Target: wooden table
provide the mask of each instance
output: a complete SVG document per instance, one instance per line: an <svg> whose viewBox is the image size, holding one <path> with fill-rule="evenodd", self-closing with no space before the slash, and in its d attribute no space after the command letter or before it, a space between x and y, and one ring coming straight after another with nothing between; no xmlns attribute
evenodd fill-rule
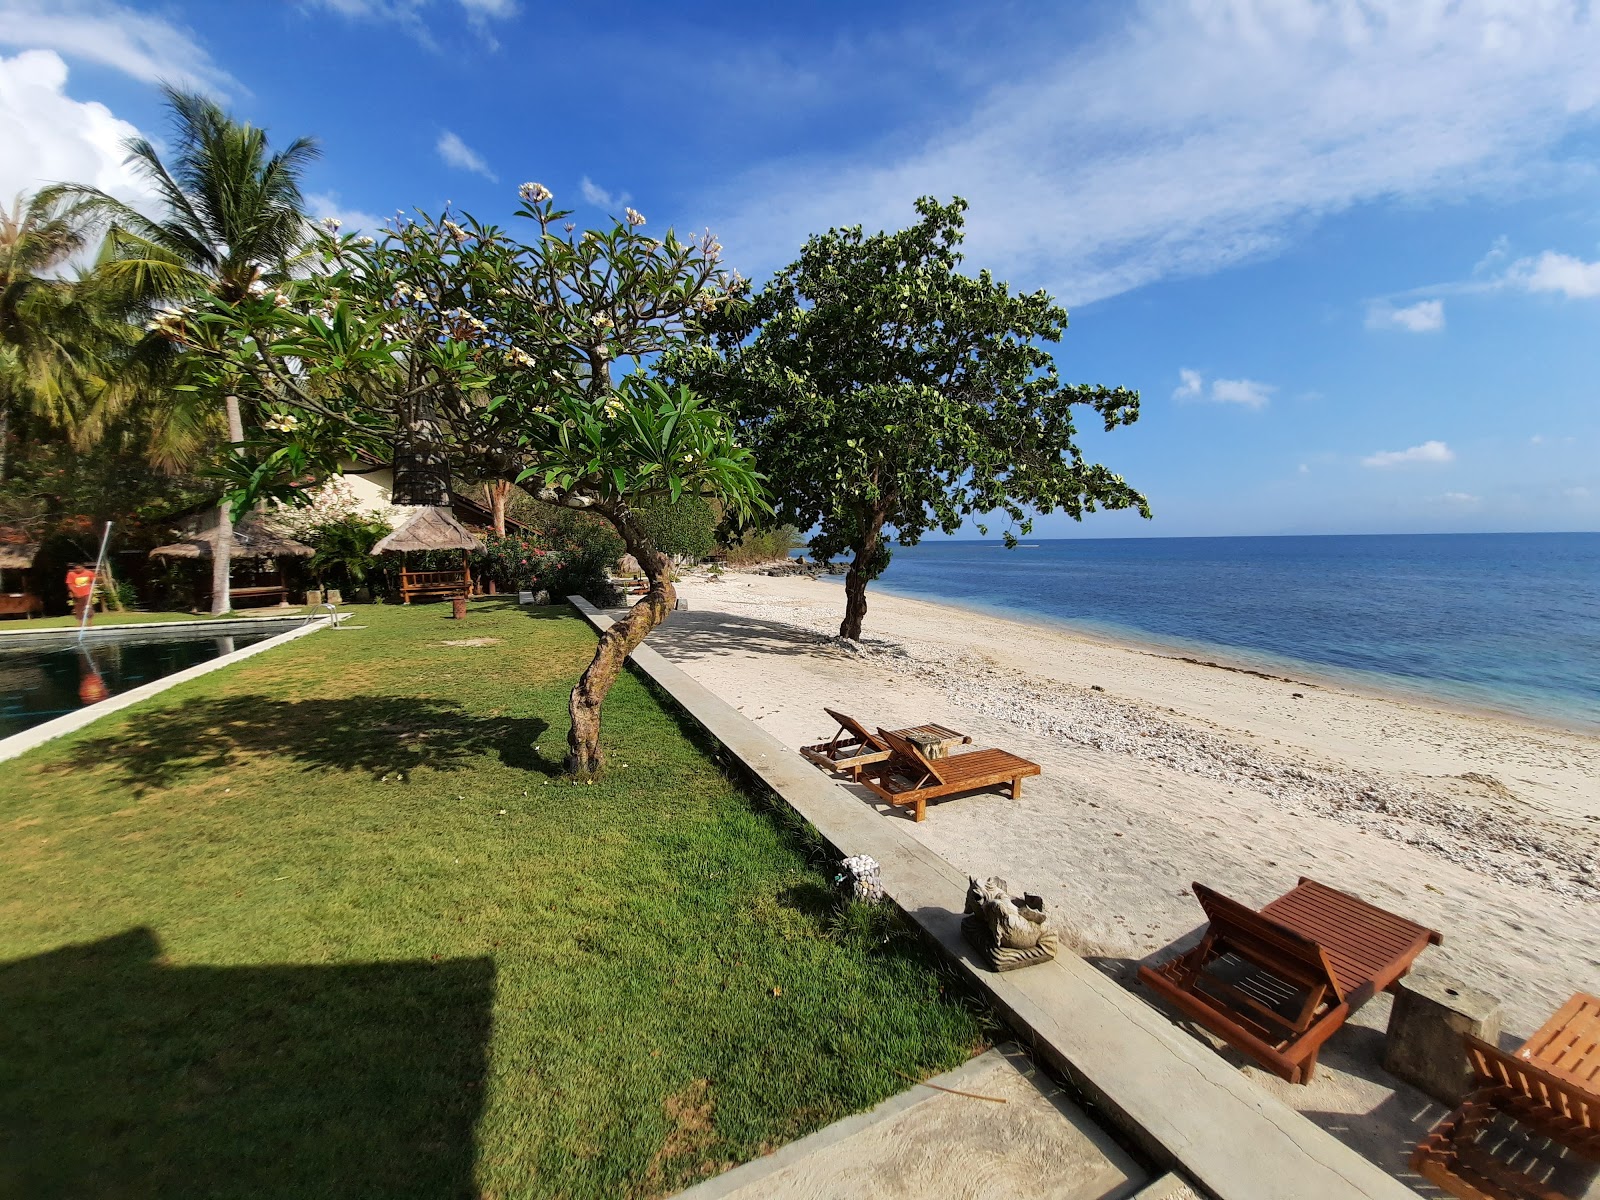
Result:
<svg viewBox="0 0 1600 1200"><path fill-rule="evenodd" d="M939 725L928 724L921 726L895 731L896 735L912 742L925 757L931 760L946 758L955 747L972 742L971 738Z"/></svg>

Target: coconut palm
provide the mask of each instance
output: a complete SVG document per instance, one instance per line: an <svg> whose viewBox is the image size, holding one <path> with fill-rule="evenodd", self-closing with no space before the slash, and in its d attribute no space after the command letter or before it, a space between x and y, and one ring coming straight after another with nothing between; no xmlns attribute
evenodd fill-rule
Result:
<svg viewBox="0 0 1600 1200"><path fill-rule="evenodd" d="M81 185L62 185L53 191L110 220L109 229L96 271L98 283L109 302L128 311L147 310L209 294L231 305L245 298L253 288L289 274L310 233L300 189L301 172L320 152L312 139L300 137L282 151L270 153L265 130L234 120L211 99L169 87L163 90L173 117L173 152L169 164L146 138L128 140L129 160L150 182L164 211L153 219L101 191ZM169 439L193 438L196 429L225 417L230 444L245 440L238 398L173 392L163 429ZM213 612L227 612L231 520L224 504L218 510L218 536L213 562ZM151 336L141 346L138 358L148 370L174 351L163 338Z"/></svg>
<svg viewBox="0 0 1600 1200"><path fill-rule="evenodd" d="M85 290L60 274L73 256L84 249L93 225L83 207L66 198L37 193L29 197L17 196L9 210L0 209L0 478L4 477L12 421L26 414L58 428L70 430L82 413L81 396L98 378L92 342L93 322L87 310Z"/></svg>

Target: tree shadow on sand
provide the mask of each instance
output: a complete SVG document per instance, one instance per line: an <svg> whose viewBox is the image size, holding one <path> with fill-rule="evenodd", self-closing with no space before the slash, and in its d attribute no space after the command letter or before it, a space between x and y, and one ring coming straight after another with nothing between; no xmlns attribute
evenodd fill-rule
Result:
<svg viewBox="0 0 1600 1200"><path fill-rule="evenodd" d="M0 1197L427 1197L473 1195L474 1129L482 1103L494 984L494 964L486 958L328 966L168 967L153 931L139 927L93 944L71 946L0 965Z"/></svg>
<svg viewBox="0 0 1600 1200"><path fill-rule="evenodd" d="M459 770L483 755L494 754L507 766L555 775L560 763L543 759L533 748L549 724L541 719L477 717L454 702L389 696L363 696L287 701L254 694L191 703L141 714L137 722L113 734L87 740L76 747L63 769L108 768L134 792L170 787L191 774L226 769L250 754L268 755L298 763L306 770L364 771L376 778L395 774L403 778L420 766L439 771Z"/></svg>

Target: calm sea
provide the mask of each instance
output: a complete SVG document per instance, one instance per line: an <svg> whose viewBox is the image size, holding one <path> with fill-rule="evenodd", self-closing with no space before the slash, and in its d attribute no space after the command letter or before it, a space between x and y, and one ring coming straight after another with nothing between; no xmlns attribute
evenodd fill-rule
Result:
<svg viewBox="0 0 1600 1200"><path fill-rule="evenodd" d="M1600 730L1600 533L1120 539L1116 540L1038 539L1011 551L992 541L944 541L897 549L879 585L890 591L1066 624L1084 631L1212 655L1264 668L1306 669L1360 683Z"/></svg>

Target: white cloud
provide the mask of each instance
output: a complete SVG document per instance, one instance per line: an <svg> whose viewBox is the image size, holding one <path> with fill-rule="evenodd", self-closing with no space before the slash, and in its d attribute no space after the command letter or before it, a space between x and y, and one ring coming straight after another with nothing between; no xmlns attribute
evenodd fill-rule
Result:
<svg viewBox="0 0 1600 1200"><path fill-rule="evenodd" d="M452 131L446 130L440 137L436 145L437 152L448 165L481 175L493 182L498 182L498 177L489 168L483 158Z"/></svg>
<svg viewBox="0 0 1600 1200"><path fill-rule="evenodd" d="M430 11L437 12L439 7L433 0L302 0L304 7L322 7L351 19L385 21L396 24L428 48L437 48L428 19ZM511 19L520 12L520 0L455 0L471 27L494 48L498 47L490 28L490 21ZM448 23L451 19L450 5L446 5L438 20Z"/></svg>
<svg viewBox="0 0 1600 1200"><path fill-rule="evenodd" d="M386 227L386 217L343 205L337 192L331 192L308 193L305 198L307 212L316 220L331 218L340 221L340 232L345 234L363 232L372 235L380 234Z"/></svg>
<svg viewBox="0 0 1600 1200"><path fill-rule="evenodd" d="M129 203L148 210L153 197L142 178L125 164L124 140L139 134L137 128L98 103L76 101L65 93L69 67L53 50L32 50L0 61L0 147L0 202L10 205L13 196L56 182L79 182L93 185Z"/></svg>
<svg viewBox="0 0 1600 1200"><path fill-rule="evenodd" d="M1276 388L1267 384L1247 379L1214 379L1207 393L1203 375L1200 371L1184 368L1180 370L1180 386L1173 391L1173 399L1180 401L1205 401L1233 404L1254 408L1265 407Z"/></svg>
<svg viewBox="0 0 1600 1200"><path fill-rule="evenodd" d="M1591 494L1590 489L1584 486L1575 486L1563 490L1563 496L1569 500L1580 501L1587 500Z"/></svg>
<svg viewBox="0 0 1600 1200"><path fill-rule="evenodd" d="M1310 474L1310 468L1308 464L1304 463L1300 463L1298 467L1298 473L1302 475L1306 475Z"/></svg>
<svg viewBox="0 0 1600 1200"><path fill-rule="evenodd" d="M1518 261L1508 271L1506 277L1509 282L1530 292L1539 293L1559 293L1570 299L1586 299L1600 297L1600 261L1586 262L1573 256L1551 251L1546 251L1536 258L1526 258Z"/></svg>
<svg viewBox="0 0 1600 1200"><path fill-rule="evenodd" d="M1575 3L1472 0L1419 4L1412 0L1144 0L1123 24L1086 46L1066 47L1043 67L1016 72L932 131L867 128L854 155L777 160L720 185L702 201L731 254L750 272L787 262L809 232L861 221L870 229L905 226L920 193L969 198L969 260L1081 303L1168 277L1208 273L1279 248L1304 221L1363 203L1463 196L1520 182L1548 162L1555 144L1600 109L1600 8ZM1061 41L1082 26L1066 17L1039 25L1038 42Z"/></svg>
<svg viewBox="0 0 1600 1200"><path fill-rule="evenodd" d="M614 210L624 206L631 197L627 192L613 193L608 191L596 184L585 175L580 181L580 192L586 203L603 209Z"/></svg>
<svg viewBox="0 0 1600 1200"><path fill-rule="evenodd" d="M1217 379L1212 382L1210 399L1217 402L1237 404L1252 408L1260 408L1268 404L1272 392L1276 390L1273 386L1248 379L1231 380L1225 379Z"/></svg>
<svg viewBox="0 0 1600 1200"><path fill-rule="evenodd" d="M1466 506L1476 505L1479 501L1479 497L1468 493L1457 491L1448 491L1443 494L1442 499L1451 504Z"/></svg>
<svg viewBox="0 0 1600 1200"><path fill-rule="evenodd" d="M1363 466L1374 468L1383 468L1420 463L1429 464L1447 463L1454 460L1455 454L1443 441L1431 440L1401 451L1380 451L1362 459Z"/></svg>
<svg viewBox="0 0 1600 1200"><path fill-rule="evenodd" d="M1398 308L1382 301L1375 302L1369 306L1366 321L1366 328L1374 330L1397 329L1414 333L1435 332L1445 328L1445 318L1442 300L1433 299Z"/></svg>
<svg viewBox="0 0 1600 1200"><path fill-rule="evenodd" d="M217 65L189 31L158 15L136 12L112 0L0 0L0 46L57 51L64 56L113 68L145 83L170 82L225 97L228 88L239 88L238 82Z"/></svg>

